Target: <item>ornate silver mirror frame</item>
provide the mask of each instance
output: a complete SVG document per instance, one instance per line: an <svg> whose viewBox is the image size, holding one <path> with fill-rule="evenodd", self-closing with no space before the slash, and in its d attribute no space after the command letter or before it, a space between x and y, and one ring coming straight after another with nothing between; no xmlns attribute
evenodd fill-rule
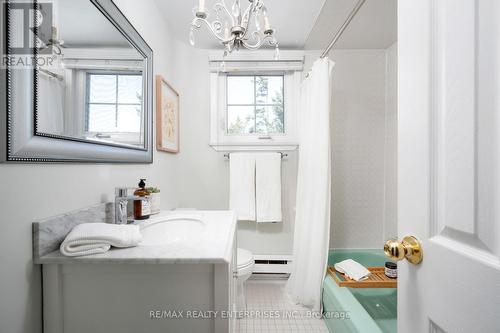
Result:
<svg viewBox="0 0 500 333"><path fill-rule="evenodd" d="M10 56L8 45L9 27L7 23L0 24L0 44L2 60L0 74L0 162L86 162L109 163L152 163L153 159L153 51L113 2L112 0L88 0L113 24L144 58L143 87L144 135L144 147L129 147L97 142L89 142L36 134L35 114L37 97L37 80L38 72L36 68L26 69L12 68L7 64L5 59ZM13 1L8 1L0 5L1 22L8 22L9 11ZM27 2L34 8L38 8L38 2L36 0ZM34 50L33 57L37 56Z"/></svg>

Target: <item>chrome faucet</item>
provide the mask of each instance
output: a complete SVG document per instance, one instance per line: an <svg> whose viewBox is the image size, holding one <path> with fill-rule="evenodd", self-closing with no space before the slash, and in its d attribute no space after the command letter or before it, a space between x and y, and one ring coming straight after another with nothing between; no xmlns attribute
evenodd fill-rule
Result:
<svg viewBox="0 0 500 333"><path fill-rule="evenodd" d="M147 200L147 198L133 195L128 195L128 190L133 188L120 187L115 189L115 224L128 224L128 202L132 200Z"/></svg>

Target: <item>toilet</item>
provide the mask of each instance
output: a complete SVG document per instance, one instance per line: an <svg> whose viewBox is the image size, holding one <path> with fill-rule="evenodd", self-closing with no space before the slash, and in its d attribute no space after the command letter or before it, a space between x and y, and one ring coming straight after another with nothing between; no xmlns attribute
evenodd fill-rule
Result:
<svg viewBox="0 0 500 333"><path fill-rule="evenodd" d="M255 263L253 255L250 251L244 249L238 248L237 251L237 311L242 311L246 310L246 300L244 284L253 273Z"/></svg>

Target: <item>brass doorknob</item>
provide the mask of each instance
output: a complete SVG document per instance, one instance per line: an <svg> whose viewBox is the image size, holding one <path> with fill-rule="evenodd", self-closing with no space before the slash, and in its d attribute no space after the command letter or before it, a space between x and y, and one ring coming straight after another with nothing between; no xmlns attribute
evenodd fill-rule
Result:
<svg viewBox="0 0 500 333"><path fill-rule="evenodd" d="M395 239L388 240L384 246L384 251L387 257L393 260L397 261L402 260L405 258L412 264L419 264L422 260L422 250L420 242L416 238L412 236L405 236L401 242Z"/></svg>

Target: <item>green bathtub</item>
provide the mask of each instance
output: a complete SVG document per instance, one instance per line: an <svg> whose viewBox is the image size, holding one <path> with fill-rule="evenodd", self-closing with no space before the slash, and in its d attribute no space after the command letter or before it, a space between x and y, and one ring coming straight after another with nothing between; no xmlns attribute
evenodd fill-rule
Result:
<svg viewBox="0 0 500 333"><path fill-rule="evenodd" d="M324 318L330 332L333 333L355 332L360 333L397 333L397 290L384 288L355 288L339 287L331 277L327 276L324 281L323 288L323 295ZM349 258L357 261L365 266L383 266L387 260L382 250L372 250L340 249L338 250L331 250L329 254L329 266L333 266L335 263Z"/></svg>

